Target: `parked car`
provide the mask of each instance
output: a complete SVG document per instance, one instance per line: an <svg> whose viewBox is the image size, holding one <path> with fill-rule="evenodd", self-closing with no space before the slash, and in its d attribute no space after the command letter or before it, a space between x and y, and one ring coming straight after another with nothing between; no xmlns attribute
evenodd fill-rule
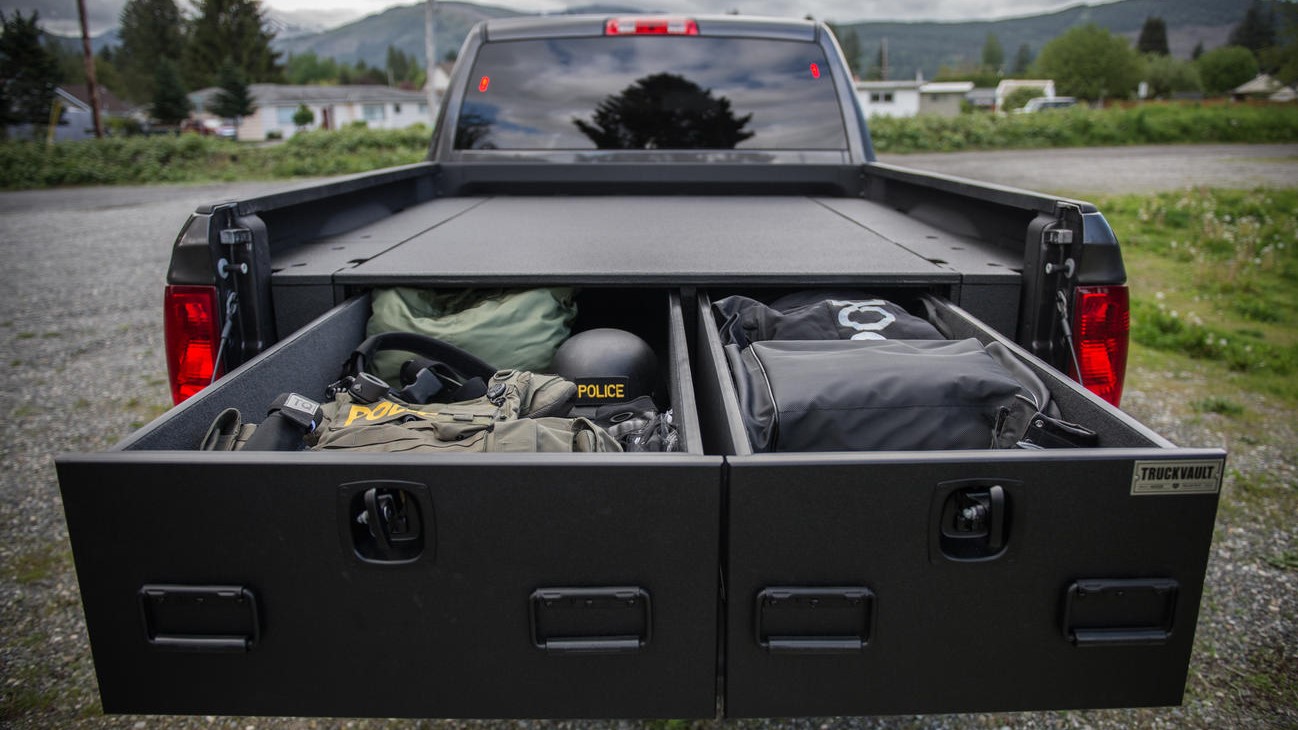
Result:
<svg viewBox="0 0 1298 730"><path fill-rule="evenodd" d="M1018 111L1021 113L1030 113L1049 110L1070 108L1076 106L1076 99L1072 97L1036 97L1031 99Z"/></svg>

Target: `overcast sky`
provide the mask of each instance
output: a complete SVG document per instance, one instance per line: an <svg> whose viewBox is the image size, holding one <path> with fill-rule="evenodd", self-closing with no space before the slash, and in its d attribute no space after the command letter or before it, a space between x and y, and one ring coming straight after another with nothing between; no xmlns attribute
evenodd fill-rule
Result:
<svg viewBox="0 0 1298 730"><path fill-rule="evenodd" d="M643 7L678 13L721 13L736 9L745 14L800 17L810 14L818 18L840 21L878 20L981 20L1043 13L1081 4L1082 0L604 0L609 4ZM328 25L337 25L397 5L409 5L414 3L389 0L261 0L266 8L297 18L311 18ZM17 10L25 12L39 11L43 26L49 31L66 35L80 34L75 0L0 0L0 9L7 13ZM85 0L91 33L97 34L114 26L125 0ZM478 0L483 4L496 5L526 12L552 12L566 7L593 4L593 0ZM180 0L181 9L188 9L188 0ZM1101 4L1104 0L1092 0L1084 4Z"/></svg>

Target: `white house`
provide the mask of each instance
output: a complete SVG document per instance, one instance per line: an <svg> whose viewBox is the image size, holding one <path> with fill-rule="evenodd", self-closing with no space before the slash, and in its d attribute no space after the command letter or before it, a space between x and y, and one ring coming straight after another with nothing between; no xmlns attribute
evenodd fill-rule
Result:
<svg viewBox="0 0 1298 730"><path fill-rule="evenodd" d="M935 114L945 116L954 116L960 114L960 102L966 93L973 89L973 82L926 82L918 77L916 80L900 81L862 81L855 84L856 92L865 116L913 117L922 114Z"/></svg>
<svg viewBox="0 0 1298 730"><path fill-rule="evenodd" d="M313 121L302 129L337 129L359 121L374 129L400 129L420 123L432 126L433 120L425 93L377 85L330 86L310 85L251 84L248 88L256 109L252 115L241 119L237 131L238 140L257 141L277 136L287 139L299 130L293 119L300 106L305 105L313 114ZM210 104L221 89L210 87L190 94L198 119L211 118Z"/></svg>
<svg viewBox="0 0 1298 730"><path fill-rule="evenodd" d="M1236 100L1244 100L1250 98L1263 98L1277 102L1291 102L1298 98L1298 85L1286 85L1267 74L1260 74L1253 79L1237 87L1230 92Z"/></svg>

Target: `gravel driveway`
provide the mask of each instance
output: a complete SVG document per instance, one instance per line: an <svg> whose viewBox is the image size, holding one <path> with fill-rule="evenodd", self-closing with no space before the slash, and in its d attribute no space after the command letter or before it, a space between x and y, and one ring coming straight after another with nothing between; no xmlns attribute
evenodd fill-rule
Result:
<svg viewBox="0 0 1298 730"><path fill-rule="evenodd" d="M170 243L186 215L201 203L288 187L299 183L242 184L41 191L0 194L0 292L0 353L8 364L0 404L9 417L0 422L0 697L0 725L15 727L405 727L443 723L274 719L105 717L100 713L95 679L52 461L54 453L103 449L160 413L169 404L161 348L160 302ZM1287 519L1223 512L1219 517L1186 705L1166 709L902 718L811 719L779 724L800 727L1235 727L1298 726L1298 707L1264 702L1274 694L1250 694L1256 667L1275 667L1269 682L1298 683L1298 572L1270 567L1265 557L1298 546L1298 532ZM1283 146L1143 148L889 156L887 161L1025 187L1075 192L1162 188L1204 183L1298 185L1298 145ZM1136 371L1130 376L1125 408L1154 428L1187 447L1224 445L1211 419L1187 420L1176 398L1160 385L1168 378L1194 375ZM1271 438L1230 444L1234 469L1280 471L1283 485L1294 489L1298 444L1292 413L1274 413ZM445 722L445 726L564 726L571 723ZM774 722L729 722L726 726L761 727ZM616 728L640 723L596 723Z"/></svg>

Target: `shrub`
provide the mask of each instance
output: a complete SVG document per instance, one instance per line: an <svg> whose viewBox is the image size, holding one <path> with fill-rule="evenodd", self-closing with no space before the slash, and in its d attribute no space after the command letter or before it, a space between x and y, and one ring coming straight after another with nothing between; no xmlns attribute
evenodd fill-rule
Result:
<svg viewBox="0 0 1298 730"><path fill-rule="evenodd" d="M1258 73L1258 64L1252 52L1245 48L1237 46L1225 46L1206 53L1196 61L1203 87L1206 93L1213 95L1223 94L1255 77Z"/></svg>

